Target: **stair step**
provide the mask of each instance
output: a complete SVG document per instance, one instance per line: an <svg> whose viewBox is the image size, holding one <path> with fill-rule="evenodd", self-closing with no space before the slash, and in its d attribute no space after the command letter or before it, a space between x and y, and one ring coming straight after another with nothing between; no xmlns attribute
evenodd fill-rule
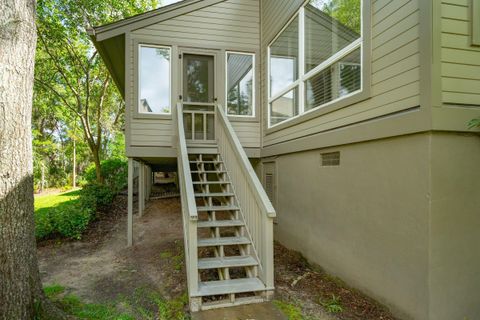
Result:
<svg viewBox="0 0 480 320"><path fill-rule="evenodd" d="M219 238L214 237L210 238L202 238L198 240L197 245L199 247L207 247L225 245L223 246L234 245L242 245L249 244L251 243L249 239L245 237L221 237Z"/></svg>
<svg viewBox="0 0 480 320"><path fill-rule="evenodd" d="M203 163L208 164L212 164L223 163L223 161L216 161L206 160L208 161L200 160L202 161L198 160L199 161L195 160L190 160L190 163L193 164L199 164Z"/></svg>
<svg viewBox="0 0 480 320"><path fill-rule="evenodd" d="M205 170L207 171L191 171L191 173L200 174L207 173L205 174L221 173L226 173L226 171L224 170L217 170L213 171L209 170L211 171Z"/></svg>
<svg viewBox="0 0 480 320"><path fill-rule="evenodd" d="M197 207L197 212L216 211L235 211L240 210L240 208L236 206L201 206Z"/></svg>
<svg viewBox="0 0 480 320"><path fill-rule="evenodd" d="M195 185L199 185L214 184L230 184L230 182L228 181L193 181L194 186Z"/></svg>
<svg viewBox="0 0 480 320"><path fill-rule="evenodd" d="M230 257L226 257L204 258L198 260L198 269L202 270L211 269L225 268L238 267L244 267L255 266L259 263L251 256L232 256Z"/></svg>
<svg viewBox="0 0 480 320"><path fill-rule="evenodd" d="M242 278L244 279L222 280L218 281L200 282L199 287L198 296L207 296L240 293L250 292L254 292L266 290L266 288L262 281L257 278Z"/></svg>
<svg viewBox="0 0 480 320"><path fill-rule="evenodd" d="M195 196L198 197L229 197L234 196L234 193L230 193L226 192L227 193L196 193Z"/></svg>
<svg viewBox="0 0 480 320"><path fill-rule="evenodd" d="M223 227L227 227L244 226L244 222L240 220L214 220L210 221L198 221L197 226L199 228L204 228Z"/></svg>

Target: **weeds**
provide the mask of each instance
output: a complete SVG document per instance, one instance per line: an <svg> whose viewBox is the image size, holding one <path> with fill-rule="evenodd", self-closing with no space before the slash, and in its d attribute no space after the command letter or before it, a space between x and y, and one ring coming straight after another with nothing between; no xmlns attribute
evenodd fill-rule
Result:
<svg viewBox="0 0 480 320"><path fill-rule="evenodd" d="M338 297L333 294L332 293L332 298L324 302L321 301L320 304L325 308L327 312L332 313L338 313L343 312L343 308L341 304L340 297Z"/></svg>
<svg viewBox="0 0 480 320"><path fill-rule="evenodd" d="M299 305L290 303L279 300L274 300L273 302L275 306L281 310L287 317L290 320L302 320L305 318L302 316L302 312L300 307Z"/></svg>
<svg viewBox="0 0 480 320"><path fill-rule="evenodd" d="M132 296L126 298L124 297L115 302L103 304L91 304L82 302L77 296L65 293L65 288L58 285L44 287L45 294L60 308L66 313L79 319L100 320L152 320L156 319L163 320L185 320L190 319L188 315L185 311L185 308L188 303L188 296L185 294L175 299L166 299L153 290L138 288ZM38 319L42 320L48 319Z"/></svg>

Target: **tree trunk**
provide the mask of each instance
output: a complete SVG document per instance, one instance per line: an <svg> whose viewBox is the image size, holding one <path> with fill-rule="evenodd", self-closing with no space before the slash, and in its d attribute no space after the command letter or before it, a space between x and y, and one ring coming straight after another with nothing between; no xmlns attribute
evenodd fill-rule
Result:
<svg viewBox="0 0 480 320"><path fill-rule="evenodd" d="M95 166L96 172L97 183L102 184L104 183L104 178L101 169L101 164L99 152L98 148L93 150L92 149L93 158Z"/></svg>
<svg viewBox="0 0 480 320"><path fill-rule="evenodd" d="M40 191L43 192L45 187L45 166L43 161L42 160L41 167L41 186Z"/></svg>
<svg viewBox="0 0 480 320"><path fill-rule="evenodd" d="M35 25L35 0L0 0L0 144L1 155L0 160L0 319L33 319L37 311L50 313L47 319L60 319L64 317L44 296L38 268L34 230L33 187L33 177L31 131L31 119L34 61L36 40Z"/></svg>
<svg viewBox="0 0 480 320"><path fill-rule="evenodd" d="M72 177L73 188L76 188L76 142L74 137L73 142L73 179Z"/></svg>

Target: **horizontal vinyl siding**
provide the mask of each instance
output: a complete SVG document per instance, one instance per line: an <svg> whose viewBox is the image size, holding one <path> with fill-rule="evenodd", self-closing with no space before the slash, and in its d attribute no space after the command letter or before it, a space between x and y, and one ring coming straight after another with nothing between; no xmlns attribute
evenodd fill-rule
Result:
<svg viewBox="0 0 480 320"><path fill-rule="evenodd" d="M254 122L231 122L234 129L243 147L248 148L259 148L260 138L261 138L260 127L258 123Z"/></svg>
<svg viewBox="0 0 480 320"><path fill-rule="evenodd" d="M420 69L419 38L419 0L377 0L372 3L372 72L371 77L372 87L370 99L269 134L264 137L264 146L268 146L351 124L407 109L420 105L419 91ZM266 82L263 88L263 99L266 110L268 104ZM267 61L266 46L264 52L264 61ZM264 26L264 30L272 30L271 26ZM268 11L262 14L269 16ZM279 31L281 27L274 28Z"/></svg>
<svg viewBox="0 0 480 320"><path fill-rule="evenodd" d="M443 0L441 6L441 42L442 94L443 102L449 104L457 104L480 105L480 47L471 46L472 37L471 24L472 15L470 5L470 0Z"/></svg>
<svg viewBox="0 0 480 320"><path fill-rule="evenodd" d="M259 28L260 24L259 9L259 4L258 0L228 0L228 1L196 11L150 26L137 30L132 33L135 36L155 36L158 40L162 40L168 43L180 43L184 45L194 46L204 48L231 48L249 50L258 50L260 41Z"/></svg>
<svg viewBox="0 0 480 320"><path fill-rule="evenodd" d="M129 61L130 77L127 88L130 92L129 106L130 116L130 134L128 140L131 146L166 147L172 147L173 124L171 120L147 119L134 119L134 109L137 105L134 96L134 79L135 73L133 61L133 50L137 50L132 42L136 39L151 39L155 42L170 46L185 46L212 49L243 51L254 53L260 51L260 19L259 0L228 0L221 3L136 30L131 33L132 40L130 44L131 56ZM260 122L235 122L231 120L234 128L243 146L250 148L260 148ZM257 56L257 68L259 68L259 60ZM220 60L219 67L223 69L222 63ZM175 63L179 59L171 59ZM179 93L174 92L174 97ZM217 81L225 81L221 78Z"/></svg>

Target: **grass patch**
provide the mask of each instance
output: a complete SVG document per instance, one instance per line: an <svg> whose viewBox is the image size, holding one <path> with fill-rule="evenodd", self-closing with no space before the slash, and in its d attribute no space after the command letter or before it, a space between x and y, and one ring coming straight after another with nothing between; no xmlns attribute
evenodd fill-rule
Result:
<svg viewBox="0 0 480 320"><path fill-rule="evenodd" d="M131 297L124 297L115 302L103 304L91 304L82 302L78 297L70 294L65 294L65 288L59 285L52 285L44 288L46 295L60 308L67 314L79 319L100 320L152 320L156 319L163 320L187 320L191 318L185 311L188 300L187 294L185 294L175 299L168 300L161 296L158 292L148 289L138 288Z"/></svg>
<svg viewBox="0 0 480 320"><path fill-rule="evenodd" d="M294 304L286 302L279 300L274 300L273 302L276 307L282 311L289 320L301 320L305 319L302 314L301 307L296 304Z"/></svg>
<svg viewBox="0 0 480 320"><path fill-rule="evenodd" d="M80 189L72 191L61 193L42 195L35 195L35 199L34 203L35 213L40 214L48 210L53 207L66 203L77 203L80 195Z"/></svg>

